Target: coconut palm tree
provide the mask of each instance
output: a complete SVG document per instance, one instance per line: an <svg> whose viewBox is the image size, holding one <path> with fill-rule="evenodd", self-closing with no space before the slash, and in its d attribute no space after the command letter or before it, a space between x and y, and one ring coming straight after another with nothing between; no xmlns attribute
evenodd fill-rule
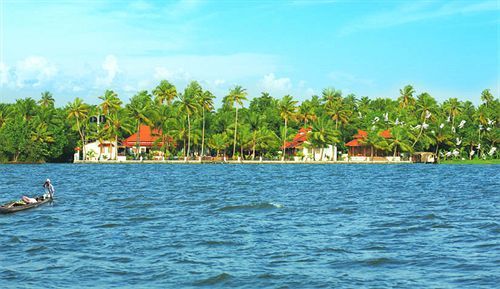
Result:
<svg viewBox="0 0 500 289"><path fill-rule="evenodd" d="M396 157L399 148L399 151L412 151L413 149L409 142L407 132L405 128L398 126L397 126L391 129L391 135L392 137L388 139L389 144L388 145L388 149L390 150L394 150L394 152L393 156Z"/></svg>
<svg viewBox="0 0 500 289"><path fill-rule="evenodd" d="M147 91L141 91L135 95L131 98L130 103L126 106L128 115L135 123L135 126L137 127L136 156L136 160L140 153L139 151L140 141L140 128L143 123L152 127L152 101L150 96Z"/></svg>
<svg viewBox="0 0 500 289"><path fill-rule="evenodd" d="M83 102L80 98L76 98L72 103L69 103L66 109L67 111L67 120L75 120L75 128L78 132L80 136L82 145L82 152L85 159L85 145L84 128L82 124L85 122L88 117L89 108L88 105Z"/></svg>
<svg viewBox="0 0 500 289"><path fill-rule="evenodd" d="M284 132L286 133L287 131L287 126L288 122L290 119L294 119L296 115L297 107L296 108L297 101L293 100L293 97L289 95L285 95L280 101L278 105L279 111L281 118L283 118L284 122ZM285 153L286 135L283 138L283 144L282 151L283 151L282 158L282 162L285 158Z"/></svg>
<svg viewBox="0 0 500 289"><path fill-rule="evenodd" d="M459 102L457 98L451 98L449 99L443 103L443 107L451 118L451 122L453 127L454 127L454 121L457 116L462 112L463 108L463 107L460 101Z"/></svg>
<svg viewBox="0 0 500 289"><path fill-rule="evenodd" d="M204 154L205 132L205 111L211 112L214 108L214 104L213 99L216 97L209 91L205 91L200 95L199 100L199 106L201 107L202 113L202 132L201 155L203 158Z"/></svg>
<svg viewBox="0 0 500 289"><path fill-rule="evenodd" d="M180 103L179 104L180 111L184 113L185 114L187 118L188 128L188 139L187 150L186 157L190 157L191 134L191 116L197 112L198 108L198 104L194 95L188 92L188 88L187 87L185 93L181 93L179 96Z"/></svg>
<svg viewBox="0 0 500 289"><path fill-rule="evenodd" d="M482 91L481 95L481 99L487 107L489 103L493 102L494 98L495 97L491 94L490 89L486 89Z"/></svg>
<svg viewBox="0 0 500 289"><path fill-rule="evenodd" d="M121 108L122 102L118 97L118 95L112 90L106 90L104 94L104 95L98 97L102 100L100 107L103 114L107 115L115 112Z"/></svg>
<svg viewBox="0 0 500 289"><path fill-rule="evenodd" d="M170 105L175 97L177 96L177 91L175 86L166 80L162 80L158 86L153 90L153 94L155 97L155 101L158 105L162 105L166 103L168 105Z"/></svg>
<svg viewBox="0 0 500 289"><path fill-rule="evenodd" d="M107 121L103 131L104 131L108 138L114 139L114 144L117 148L118 144L118 138L123 132L128 134L132 134L132 130L134 126L131 124L130 120L127 116L125 111L122 109L117 111L112 114L108 115ZM110 157L113 159L118 159L116 154Z"/></svg>
<svg viewBox="0 0 500 289"><path fill-rule="evenodd" d="M405 108L412 106L415 104L415 100L413 96L413 95L415 92L414 88L410 85L406 85L403 89L400 89L400 97L398 98L399 106L399 107L404 109Z"/></svg>
<svg viewBox="0 0 500 289"><path fill-rule="evenodd" d="M219 133L221 134L216 134L212 135L208 142L208 146L213 149L216 150L216 156L219 156L221 150L224 151L224 157L225 155L225 150L227 147L229 142L229 138L226 133Z"/></svg>
<svg viewBox="0 0 500 289"><path fill-rule="evenodd" d="M322 94L323 101L326 103L329 102L333 102L342 98L342 92L333 88L329 87L331 88L327 88L323 89Z"/></svg>
<svg viewBox="0 0 500 289"><path fill-rule="evenodd" d="M436 100L428 93L424 92L417 97L416 105L416 112L420 122L420 129L418 134L415 138L413 145L412 143L412 148L414 148L416 144L419 140L425 128L424 124L428 118L433 120L437 104ZM429 118L428 116L429 112L431 114Z"/></svg>
<svg viewBox="0 0 500 289"><path fill-rule="evenodd" d="M243 101L247 100L247 94L246 89L245 89L238 85L229 91L229 93L227 96L228 101L231 105L235 107L236 111L235 112L234 138L233 141L233 153L232 157L235 158L236 148L237 131L238 125L238 112L239 106L243 107Z"/></svg>
<svg viewBox="0 0 500 289"><path fill-rule="evenodd" d="M305 127L307 127L309 121L314 121L317 117L315 110L313 106L309 100L305 100L299 107L299 115L300 119L304 124Z"/></svg>
<svg viewBox="0 0 500 289"><path fill-rule="evenodd" d="M322 117L313 122L312 123L312 129L310 133L310 143L313 148L320 148L320 161L324 160L323 159L324 147L330 144L339 142L338 135L337 131L333 129L333 125L331 121L324 117Z"/></svg>
<svg viewBox="0 0 500 289"><path fill-rule="evenodd" d="M46 91L41 94L41 98L38 103L44 108L53 107L54 105L55 100L54 99L52 93L48 92L50 91Z"/></svg>

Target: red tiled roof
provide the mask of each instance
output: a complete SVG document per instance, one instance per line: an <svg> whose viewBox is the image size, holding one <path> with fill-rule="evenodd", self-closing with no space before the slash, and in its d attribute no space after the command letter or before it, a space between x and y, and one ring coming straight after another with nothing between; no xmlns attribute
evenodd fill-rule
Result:
<svg viewBox="0 0 500 289"><path fill-rule="evenodd" d="M358 133L353 136L355 139L359 139L366 138L368 135L369 134L365 131L358 129Z"/></svg>
<svg viewBox="0 0 500 289"><path fill-rule="evenodd" d="M308 128L300 128L298 132L294 137L292 141L289 142L285 142L285 148L295 148L300 147L306 140L307 142L307 137L308 133L312 130L309 126Z"/></svg>
<svg viewBox="0 0 500 289"><path fill-rule="evenodd" d="M137 141L139 140L140 141L139 146L150 147L152 147L155 141L157 141L160 137L161 133L162 132L156 129L152 130L149 126L145 125L141 125L139 138L138 140L138 135L139 134L135 133L127 138L123 141L123 145L127 147L133 147L137 145ZM161 142L157 143L160 147L161 143Z"/></svg>
<svg viewBox="0 0 500 289"><path fill-rule="evenodd" d="M363 145L359 143L358 139L353 139L355 140L352 140L344 145L348 146L353 147L355 147Z"/></svg>
<svg viewBox="0 0 500 289"><path fill-rule="evenodd" d="M392 138L392 136L389 129L382 131L379 135L387 139L390 138Z"/></svg>
<svg viewBox="0 0 500 289"><path fill-rule="evenodd" d="M344 145L354 147L357 146L361 146L363 145L362 141L368 137L368 133L366 131L360 130L358 128L358 133L353 136L355 138L349 142ZM392 138L392 136L389 129L388 129L379 133L380 136L387 139L390 138Z"/></svg>

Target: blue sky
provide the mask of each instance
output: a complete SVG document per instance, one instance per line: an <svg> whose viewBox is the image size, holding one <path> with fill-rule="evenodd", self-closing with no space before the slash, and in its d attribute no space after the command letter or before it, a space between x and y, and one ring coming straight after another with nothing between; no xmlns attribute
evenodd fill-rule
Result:
<svg viewBox="0 0 500 289"><path fill-rule="evenodd" d="M77 96L95 104L105 89L114 89L124 101L140 90L154 88L162 78L169 80L182 90L190 80L197 80L220 99L236 84L247 88L250 98L268 90L275 98L290 94L302 101L326 87L332 87L360 96L397 98L400 87L411 83L418 93L427 91L440 101L453 96L478 103L481 91L489 87L498 98L500 89L499 2L494 0L460 1L231 1L26 1L0 0L0 101L10 102L23 97L39 98L41 92L47 90L53 93L58 105L63 105Z"/></svg>

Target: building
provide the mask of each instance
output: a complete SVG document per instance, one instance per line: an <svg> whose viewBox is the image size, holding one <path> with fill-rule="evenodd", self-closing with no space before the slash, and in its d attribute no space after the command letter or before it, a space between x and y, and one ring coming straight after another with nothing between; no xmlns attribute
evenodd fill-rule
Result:
<svg viewBox="0 0 500 289"><path fill-rule="evenodd" d="M336 147L330 145L325 148L313 148L308 141L308 136L311 131L311 128L301 128L290 142L285 142L285 150L286 154L294 156L294 159L297 161L302 160L307 161L316 160L314 161L325 160L336 160Z"/></svg>
<svg viewBox="0 0 500 289"><path fill-rule="evenodd" d="M127 138L121 144L133 154L144 153L148 154L154 151L156 159L163 159L163 153L159 150L163 145L161 138L161 131L157 129L152 129L146 125L141 125L139 131L133 134Z"/></svg>
<svg viewBox="0 0 500 289"><path fill-rule="evenodd" d="M350 161L374 161L378 160L383 161L399 161L400 157L393 157L391 153L387 151L378 149L372 145L367 143L368 138L368 134L366 131L358 129L357 133L353 137L353 139L344 145L348 148L348 156ZM379 136L388 139L393 138L389 130L385 130L381 132L380 131Z"/></svg>
<svg viewBox="0 0 500 289"><path fill-rule="evenodd" d="M437 158L435 154L431 152L415 152L412 157L412 161L416 163L435 163L437 162Z"/></svg>
<svg viewBox="0 0 500 289"><path fill-rule="evenodd" d="M85 155L83 156L83 160L88 161L113 160L117 158L118 154L117 147L117 143L110 141L105 141L101 142L99 141L96 141L85 144L84 149ZM79 159L79 148L77 148L78 156Z"/></svg>

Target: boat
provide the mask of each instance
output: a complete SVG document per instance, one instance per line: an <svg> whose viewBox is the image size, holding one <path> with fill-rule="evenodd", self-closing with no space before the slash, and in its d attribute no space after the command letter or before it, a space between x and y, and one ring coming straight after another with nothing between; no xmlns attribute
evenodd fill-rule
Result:
<svg viewBox="0 0 500 289"><path fill-rule="evenodd" d="M19 203L19 201L11 202L4 204L0 206L0 214L3 214L12 213L29 209L34 208L52 201L54 199L50 197L46 197L42 196L38 196L34 198L38 201L36 203L22 204Z"/></svg>

